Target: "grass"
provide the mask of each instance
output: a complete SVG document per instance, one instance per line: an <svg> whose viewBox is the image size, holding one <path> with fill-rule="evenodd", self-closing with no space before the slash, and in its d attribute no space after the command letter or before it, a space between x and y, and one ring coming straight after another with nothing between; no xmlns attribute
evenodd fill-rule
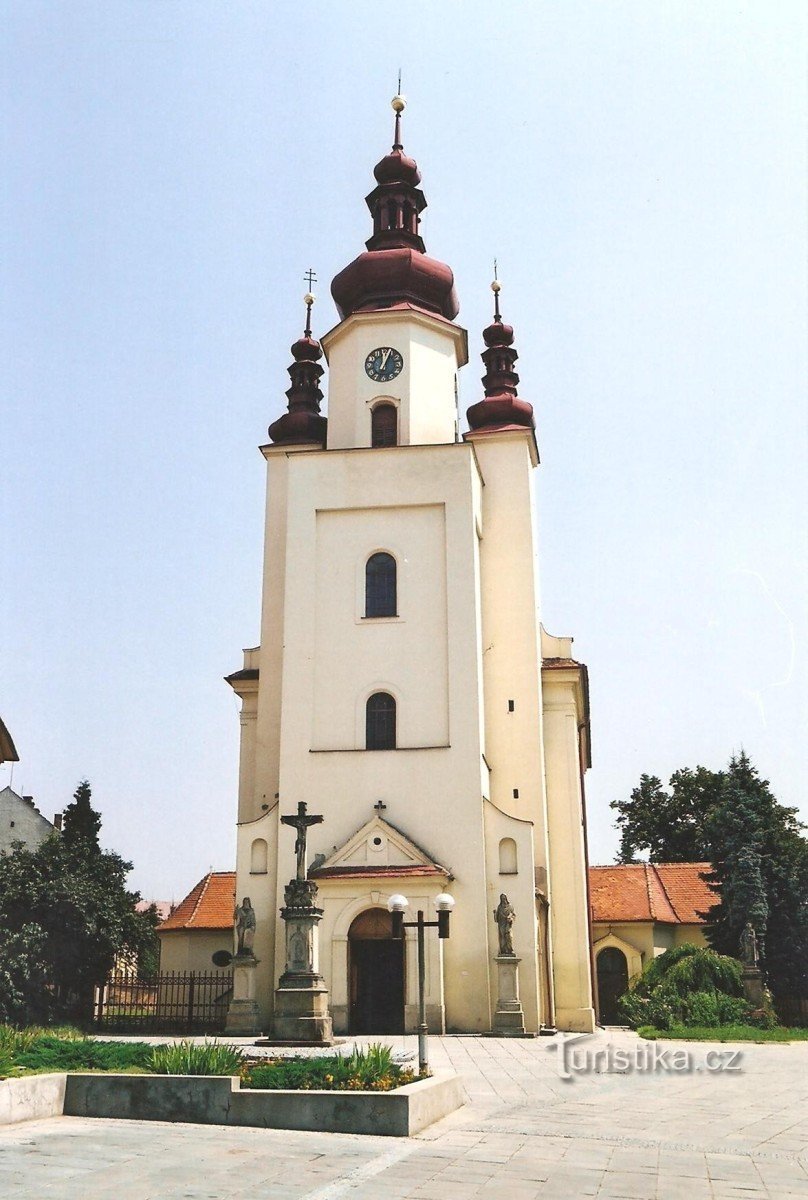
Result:
<svg viewBox="0 0 808 1200"><path fill-rule="evenodd" d="M390 1047L376 1043L363 1048L356 1047L349 1056L334 1055L320 1058L287 1058L246 1062L240 1082L243 1088L274 1090L284 1089L305 1090L389 1091L415 1081L413 1069L393 1063Z"/></svg>
<svg viewBox="0 0 808 1200"><path fill-rule="evenodd" d="M73 1029L29 1028L21 1031L0 1024L0 1078L47 1072L91 1071L183 1075L239 1075L244 1088L276 1090L333 1090L386 1092L415 1081L414 1069L393 1063L391 1047L379 1043L353 1049L350 1055L333 1055L328 1057L245 1060L237 1047L215 1041L196 1044L187 1040L154 1047L142 1042L114 1042L92 1039Z"/></svg>
<svg viewBox="0 0 808 1200"><path fill-rule="evenodd" d="M678 1027L668 1030L660 1030L650 1026L642 1026L637 1029L639 1036L649 1039L696 1041L782 1043L808 1040L808 1028L793 1028L778 1026L771 1029L765 1029L749 1025L738 1024L715 1027Z"/></svg>

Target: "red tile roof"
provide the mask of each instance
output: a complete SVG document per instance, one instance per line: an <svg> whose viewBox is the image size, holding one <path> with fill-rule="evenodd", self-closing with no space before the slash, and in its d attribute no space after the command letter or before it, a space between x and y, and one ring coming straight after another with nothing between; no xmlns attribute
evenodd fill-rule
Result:
<svg viewBox="0 0 808 1200"><path fill-rule="evenodd" d="M186 929L214 930L232 928L234 917L236 877L235 872L209 872L158 927L158 932Z"/></svg>
<svg viewBox="0 0 808 1200"><path fill-rule="evenodd" d="M592 919L597 922L655 921L663 923L705 924L702 916L716 901L716 897L702 876L711 870L710 863L647 864L647 863L589 867L589 873Z"/></svg>

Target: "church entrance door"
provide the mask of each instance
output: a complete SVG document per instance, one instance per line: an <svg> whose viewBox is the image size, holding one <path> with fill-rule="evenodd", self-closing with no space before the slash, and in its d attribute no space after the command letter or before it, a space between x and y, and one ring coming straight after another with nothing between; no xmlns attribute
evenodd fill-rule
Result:
<svg viewBox="0 0 808 1200"><path fill-rule="evenodd" d="M597 955L597 977L599 1004L599 1014L601 1023L607 1025L621 1024L621 1019L617 1004L619 999L628 988L628 968L625 954L616 947L606 947Z"/></svg>
<svg viewBox="0 0 808 1200"><path fill-rule="evenodd" d="M361 913L354 921L349 930L350 1032L360 1034L390 1034L404 1032L404 940L392 939L392 922L390 914L384 909L374 908Z"/></svg>

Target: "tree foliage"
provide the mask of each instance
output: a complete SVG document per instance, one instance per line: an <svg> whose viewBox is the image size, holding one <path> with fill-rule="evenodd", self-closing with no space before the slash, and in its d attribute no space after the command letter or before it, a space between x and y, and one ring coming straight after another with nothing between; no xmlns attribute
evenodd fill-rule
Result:
<svg viewBox="0 0 808 1200"><path fill-rule="evenodd" d="M753 1020L767 1026L774 1020L768 1011L753 1015L750 1006L742 996L741 965L735 958L718 954L714 950L685 943L653 958L619 1003L622 1015L633 1027L652 1026L661 1029L692 1026L716 1026Z"/></svg>
<svg viewBox="0 0 808 1200"><path fill-rule="evenodd" d="M707 933L711 945L722 953L737 954L741 933L747 921L752 921L760 940L762 964L775 994L808 996L808 846L796 817L797 810L780 804L745 753L733 758L724 776L720 800L709 816L707 827L713 869L710 880L717 893L717 902L710 911Z"/></svg>
<svg viewBox="0 0 808 1200"><path fill-rule="evenodd" d="M63 838L65 845L74 850L82 849L90 854L100 851L99 836L101 822L100 816L91 806L91 790L88 780L83 780L78 785L73 798L73 802L66 807L63 814Z"/></svg>
<svg viewBox="0 0 808 1200"><path fill-rule="evenodd" d="M70 820L65 817L67 835L54 834L34 851L18 845L12 854L0 858L0 928L5 932L0 948L0 1018L17 1022L56 1019L86 1020L90 1017L94 987L107 977L118 955L125 953L135 958L153 935L153 922L135 911L140 894L126 890L126 876L132 866L115 853L101 850L98 841L100 818L91 808L89 786L84 781L77 790Z"/></svg>
<svg viewBox="0 0 808 1200"><path fill-rule="evenodd" d="M644 774L628 800L613 801L611 807L617 811L616 823L621 835L618 861L622 863L636 862L639 855L647 854L651 862L677 862L706 861L709 856L709 843L705 827L708 816L717 803L721 788L722 774L697 765L695 770L684 768L671 775L667 792L658 777Z"/></svg>
<svg viewBox="0 0 808 1200"><path fill-rule="evenodd" d="M618 862L633 862L642 854L652 862L708 861L713 865L709 880L717 895L709 911L706 931L711 946L721 954L738 956L741 932L749 920L758 934L763 968L775 996L808 996L808 847L794 809L781 805L744 752L718 773L701 767L674 772L667 791L657 777L644 775L628 800L612 802L621 836Z"/></svg>

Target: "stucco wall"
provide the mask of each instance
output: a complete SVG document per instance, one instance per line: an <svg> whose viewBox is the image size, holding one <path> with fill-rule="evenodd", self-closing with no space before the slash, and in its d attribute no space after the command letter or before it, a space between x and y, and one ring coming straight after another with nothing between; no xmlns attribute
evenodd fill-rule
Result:
<svg viewBox="0 0 808 1200"><path fill-rule="evenodd" d="M9 786L0 790L0 853L10 853L14 842L21 841L30 849L35 849L54 832L54 827L37 809L34 804L16 793Z"/></svg>
<svg viewBox="0 0 808 1200"><path fill-rule="evenodd" d="M217 969L212 962L212 954L219 950L233 951L233 938L231 930L219 931L195 930L175 930L160 933L160 972L211 972Z"/></svg>

